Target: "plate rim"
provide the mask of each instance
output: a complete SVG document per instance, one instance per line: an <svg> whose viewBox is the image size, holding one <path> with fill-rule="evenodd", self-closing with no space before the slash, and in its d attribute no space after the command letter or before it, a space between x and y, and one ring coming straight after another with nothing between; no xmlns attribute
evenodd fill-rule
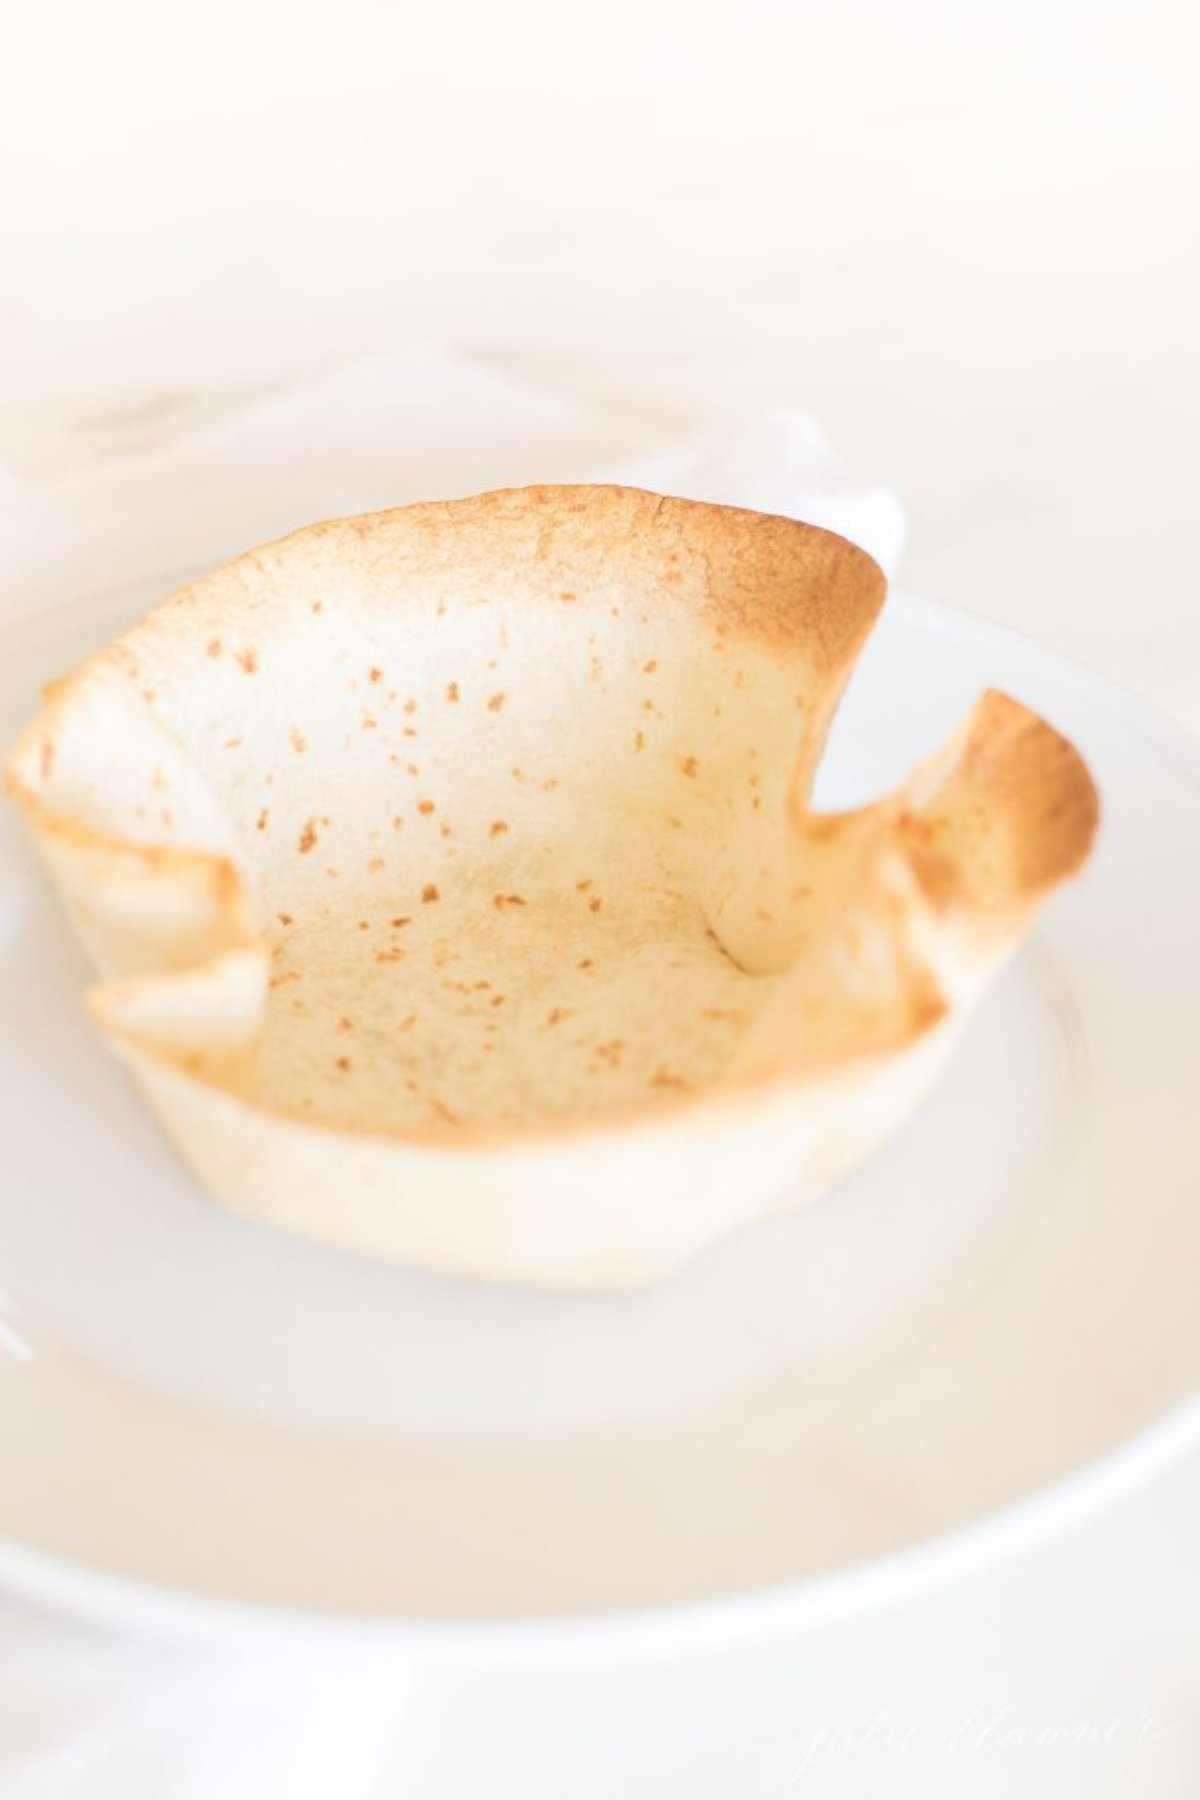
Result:
<svg viewBox="0 0 1200 1800"><path fill-rule="evenodd" d="M192 1644L318 1635L417 1654L422 1662L473 1665L539 1659L600 1661L669 1655L774 1641L896 1602L984 1570L1100 1516L1165 1472L1200 1442L1200 1389L1056 1482L953 1530L828 1573L695 1601L571 1614L449 1620L312 1608L219 1595L178 1584L116 1573L71 1557L54 1554L0 1532L0 1589L73 1616ZM1200 791L1200 736L1159 704L1054 645L960 605L892 585L886 610L977 648L994 644L1033 662L1086 697L1168 762ZM115 602L119 594L187 578L178 574L144 575L119 587L93 592L0 627L0 645L42 636L67 616Z"/></svg>

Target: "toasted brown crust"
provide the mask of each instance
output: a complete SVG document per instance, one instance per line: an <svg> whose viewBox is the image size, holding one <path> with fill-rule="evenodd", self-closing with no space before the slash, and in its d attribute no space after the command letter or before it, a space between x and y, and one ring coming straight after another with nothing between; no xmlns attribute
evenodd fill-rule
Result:
<svg viewBox="0 0 1200 1800"><path fill-rule="evenodd" d="M908 823L910 855L931 903L991 909L1005 902L1033 901L1078 870L1089 855L1099 820L1099 798L1090 776L1076 749L1043 720L1000 691L990 690L981 697L956 742L948 746L915 785L922 787L935 777L937 785ZM938 842L952 836L957 840L954 859L948 862Z"/></svg>
<svg viewBox="0 0 1200 1800"><path fill-rule="evenodd" d="M727 506L696 503L625 486L592 484L499 490L466 499L418 504L307 527L268 547L273 563L282 568L295 552L307 564L316 545L338 560L348 542L371 541L382 560L404 554L427 568L445 558L460 579L477 565L485 582L494 578L499 556L537 568L538 584L553 592L570 592L558 579L600 567L619 572L633 592L654 592L659 604L676 603L727 632L785 645L801 637L824 669L841 669L854 658L883 602L887 583L871 556L835 533L790 519Z"/></svg>

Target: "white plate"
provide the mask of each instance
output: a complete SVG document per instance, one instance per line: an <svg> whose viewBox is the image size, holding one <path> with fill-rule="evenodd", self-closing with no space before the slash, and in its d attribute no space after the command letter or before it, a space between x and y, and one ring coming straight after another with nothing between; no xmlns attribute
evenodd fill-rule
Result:
<svg viewBox="0 0 1200 1800"><path fill-rule="evenodd" d="M1200 1386L1200 1135L1196 1132L1200 971L1200 754L1192 742L1117 690L1008 634L920 600L893 597L840 718L820 798L836 804L886 789L945 734L984 685L1000 685L1042 710L1081 746L1101 786L1106 819L1094 864L1051 909L981 1010L937 1096L872 1165L815 1208L746 1233L653 1294L592 1300L485 1291L371 1267L235 1222L198 1191L79 1011L87 971L13 817L0 820L0 1289L0 1576L90 1611L195 1629L303 1613L382 1624L425 1645L638 1642L785 1627L981 1558L1134 1477L1200 1423L1184 1403ZM10 632L0 661L0 737L7 742L34 709L38 682L76 662L174 584L165 580Z"/></svg>

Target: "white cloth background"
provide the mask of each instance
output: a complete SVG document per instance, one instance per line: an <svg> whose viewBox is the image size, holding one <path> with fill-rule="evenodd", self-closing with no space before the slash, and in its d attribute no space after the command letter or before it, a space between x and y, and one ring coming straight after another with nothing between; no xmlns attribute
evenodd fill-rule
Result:
<svg viewBox="0 0 1200 1800"><path fill-rule="evenodd" d="M811 418L789 409L764 409L727 418L680 444L647 443L642 430L557 399L478 364L415 346L354 364L337 374L251 405L182 438L37 482L0 472L0 556L5 570L0 621L113 587L124 580L207 564L320 517L543 480L625 479L707 499L793 513L854 537L888 567L894 567L905 535L902 506L888 490L853 485Z"/></svg>
<svg viewBox="0 0 1200 1800"><path fill-rule="evenodd" d="M433 1701L422 1707L425 1776L413 1770L412 1671L382 1659L302 1642L232 1653L157 1645L45 1614L15 1599L0 1599L0 1793L9 1800L376 1800L383 1795L518 1791L502 1759L515 1756L524 1800L566 1791L656 1796L784 1793L808 1780L825 1794L874 1792L872 1767L892 1781L897 1768L892 1737L906 1725L924 1733L923 1793L960 1793L964 1767L950 1750L951 1726L919 1687L907 1703L926 1708L871 1729L870 1655L888 1659L897 1624L862 1622L842 1692L828 1683L848 1640L843 1629L795 1727L799 1747L763 1745L773 1727L747 1722L734 1760L704 1753L695 1723L680 1740L691 1748L663 1762L663 1723L615 1711L605 1729L611 1743L625 1729L624 1765L591 1753L564 1760L548 1737L539 1756L503 1740L522 1703L510 1696L501 1720L487 1694L478 1697L492 1746L468 1769L472 1734ZM375 359L139 452L36 483L0 473L0 625L139 577L200 567L319 516L530 481L608 477L798 515L853 536L893 570L904 540L903 510L889 490L854 485L810 418L783 408L719 419L683 444L648 442L644 429L584 411L484 369L417 347ZM1178 1714L1178 1677L1166 1703L1113 1683L1105 1665L1107 1718L1128 1711L1118 1749L1133 1758L1140 1794L1182 1794L1189 1749L1161 1720ZM1093 1551L1075 1546L1063 1595L1096 1593L1116 1568L1128 1591L1148 1513L1144 1502ZM1020 1769L1021 1792L1066 1794L1071 1773L1086 1775L1089 1800L1100 1793L1096 1744L1063 1745L1077 1766L1051 1768L1055 1785L1042 1790ZM922 1604L926 1641L971 1628L969 1613L934 1598ZM1085 1661L1074 1666L1061 1702L1084 1722L1096 1712ZM1156 1538L1161 1557L1186 1554L1175 1487ZM1053 1594L1051 1549L1030 1581L1028 1627L1039 1637L1038 1590ZM855 1754L818 1743L823 1723L858 1740ZM1146 1779L1143 1714L1155 1725L1155 1788ZM966 1719L979 1694L949 1684L947 1705ZM981 1783L978 1759L970 1769L975 1795L1019 1790ZM547 1702L559 1716L574 1703L560 1693ZM1058 1642L1048 1624L1041 1647ZM580 1729L597 1726L585 1709Z"/></svg>

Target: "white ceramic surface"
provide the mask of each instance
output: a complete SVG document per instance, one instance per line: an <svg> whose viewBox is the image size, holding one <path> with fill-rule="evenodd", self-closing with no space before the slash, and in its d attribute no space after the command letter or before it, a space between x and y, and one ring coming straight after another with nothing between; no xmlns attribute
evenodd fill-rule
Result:
<svg viewBox="0 0 1200 1800"><path fill-rule="evenodd" d="M661 1609L688 1608L689 1631L755 1630L868 1600L1021 1539L1148 1467L1196 1424L1182 1405L1200 1384L1200 1318L1194 1305L1200 1152L1190 1128L1200 976L1191 941L1200 902L1200 754L1188 738L1115 689L1008 634L924 602L893 598L840 718L821 793L833 804L882 790L943 735L983 684L1002 685L1043 710L1085 750L1105 797L1104 835L1085 880L1060 898L978 1015L950 1075L931 1103L871 1167L813 1210L744 1235L653 1295L590 1301L483 1292L359 1265L233 1222L200 1195L79 1015L84 966L12 818L0 825L0 1077L6 1145L0 1208L0 1575L89 1609L196 1627L268 1607L397 1623L510 1621L627 1612L593 1635L649 1640L669 1624ZM10 631L0 663L0 733L7 738L31 710L37 686L143 610L162 582Z"/></svg>

